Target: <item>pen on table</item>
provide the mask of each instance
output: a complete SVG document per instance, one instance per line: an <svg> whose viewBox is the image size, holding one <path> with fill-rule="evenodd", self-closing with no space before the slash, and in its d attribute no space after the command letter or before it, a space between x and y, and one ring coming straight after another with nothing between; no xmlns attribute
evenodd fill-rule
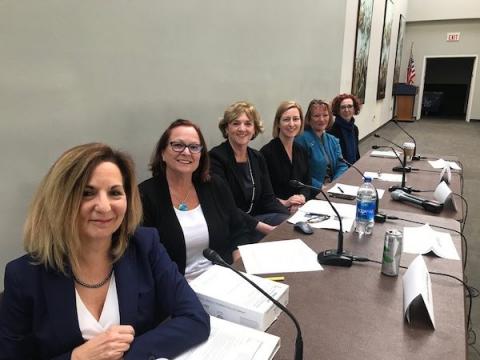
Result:
<svg viewBox="0 0 480 360"><path fill-rule="evenodd" d="M285 279L285 277L283 276L274 276L270 277L266 277L266 279L274 281L284 281Z"/></svg>
<svg viewBox="0 0 480 360"><path fill-rule="evenodd" d="M343 194L344 193L343 189L339 186L337 184L337 190L338 188L339 192Z"/></svg>

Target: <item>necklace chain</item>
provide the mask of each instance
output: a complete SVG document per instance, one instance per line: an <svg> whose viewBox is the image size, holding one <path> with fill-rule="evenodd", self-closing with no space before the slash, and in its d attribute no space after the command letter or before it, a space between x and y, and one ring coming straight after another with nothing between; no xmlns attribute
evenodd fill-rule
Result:
<svg viewBox="0 0 480 360"><path fill-rule="evenodd" d="M183 201L181 200L176 196L172 193L173 197L177 200L180 200L178 204L178 209L181 211L186 211L189 209L187 204L186 203L193 187L194 186L190 187Z"/></svg>
<svg viewBox="0 0 480 360"><path fill-rule="evenodd" d="M107 283L110 279L113 273L113 266L106 278L101 281L101 282L94 284L89 284L84 282L77 278L73 272L72 270L72 275L75 282L84 287L92 289L96 289L101 287Z"/></svg>
<svg viewBox="0 0 480 360"><path fill-rule="evenodd" d="M252 195L250 205L248 211L246 211L247 215L248 213L249 215L252 210L254 202L255 194L255 183L251 166L248 155L247 153L247 162L249 170L250 177L251 179L253 188L252 189Z"/></svg>

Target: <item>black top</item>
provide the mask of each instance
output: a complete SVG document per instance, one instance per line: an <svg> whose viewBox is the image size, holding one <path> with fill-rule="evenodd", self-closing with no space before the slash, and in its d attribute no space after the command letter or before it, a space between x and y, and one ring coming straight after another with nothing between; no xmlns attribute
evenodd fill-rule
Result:
<svg viewBox="0 0 480 360"><path fill-rule="evenodd" d="M212 176L211 180L207 182L194 182L195 189L207 224L209 235L209 247L218 252L227 262L232 263L232 252L240 245L250 243L249 233L242 215L238 210L228 187L223 180L216 176ZM172 260L176 262L180 272L184 275L186 264L186 248L184 235L172 204L168 184L164 175L153 177L143 182L139 186L142 201L144 216L144 226L150 226L158 229L161 240Z"/></svg>
<svg viewBox="0 0 480 360"><path fill-rule="evenodd" d="M274 213L289 214L288 209L281 204L275 196L271 183L267 165L263 156L259 151L249 148L247 149L253 177L255 182L255 195L253 201L253 206L250 215L246 214L250 206L252 198L252 191L243 186L242 174L239 171L232 147L228 140L211 149L209 153L211 162L211 169L213 173L217 174L224 179L229 185L236 203L237 207L245 212L245 219L250 229L254 229L259 221L252 216L259 214Z"/></svg>
<svg viewBox="0 0 480 360"><path fill-rule="evenodd" d="M342 152L344 158L351 163L356 162L360 157L358 145L359 141L359 132L358 128L355 124L355 120L353 117L350 122L348 122L339 116L336 116L335 121L332 127L327 132L331 134L339 139L340 145ZM352 156L346 155L352 153Z"/></svg>
<svg viewBox="0 0 480 360"><path fill-rule="evenodd" d="M305 149L296 143L293 144L292 155L292 162L290 159L280 139L275 137L267 144L263 146L260 150L264 157L267 163L271 182L275 195L279 198L285 200L296 194L302 194L307 201L310 196L310 190L307 188L298 188L292 187L289 183L290 180L297 180L307 185L311 185L311 177L310 173L308 155Z"/></svg>

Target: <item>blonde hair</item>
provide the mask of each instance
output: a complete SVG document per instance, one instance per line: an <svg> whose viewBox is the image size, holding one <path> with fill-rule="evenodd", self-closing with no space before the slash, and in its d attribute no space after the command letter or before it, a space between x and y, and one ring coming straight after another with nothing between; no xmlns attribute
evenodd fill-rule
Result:
<svg viewBox="0 0 480 360"><path fill-rule="evenodd" d="M80 252L81 242L79 235L78 218L84 191L94 170L100 163L111 162L117 165L122 175L127 201L127 211L119 228L112 236L111 256L113 262L117 261L123 254L128 244L128 240L141 221L142 211L140 199L137 187L133 162L127 154L114 150L105 144L97 143L89 143L69 149L53 164L39 186L30 207L24 227L24 248L38 263L62 272L66 274L66 264L74 268L78 267L78 256Z"/></svg>
<svg viewBox="0 0 480 360"><path fill-rule="evenodd" d="M294 108L298 109L301 121L301 127L297 135L301 134L303 132L304 126L304 122L303 111L301 107L297 102L293 101L283 101L279 106L277 109L274 120L273 125L272 134L273 138L277 138L279 135L279 125L281 117L287 110Z"/></svg>
<svg viewBox="0 0 480 360"><path fill-rule="evenodd" d="M226 131L228 124L238 119L243 113L254 123L254 127L255 131L252 140L260 133L264 131L263 125L259 114L254 105L246 101L238 101L228 106L224 113L223 117L220 121L218 126L224 138L228 138L228 135Z"/></svg>
<svg viewBox="0 0 480 360"><path fill-rule="evenodd" d="M305 117L305 128L310 129L311 129L311 123L310 125L313 109L314 106L318 106L322 107L327 111L329 115L329 119L328 123L326 127L326 130L328 130L333 126L334 120L330 105L326 102L322 100L314 99L313 98L309 104Z"/></svg>

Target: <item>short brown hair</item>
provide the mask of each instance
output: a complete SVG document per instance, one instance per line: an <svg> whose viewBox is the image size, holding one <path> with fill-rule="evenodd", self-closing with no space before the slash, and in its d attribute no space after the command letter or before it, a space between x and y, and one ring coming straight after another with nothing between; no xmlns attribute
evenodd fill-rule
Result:
<svg viewBox="0 0 480 360"><path fill-rule="evenodd" d="M337 95L332 101L332 106L331 104L332 111L335 116L339 115L340 111L340 105L342 101L346 99L350 99L353 101L354 109L354 115L358 115L360 112L361 107L361 103L360 101L355 95L343 93L344 94Z"/></svg>
<svg viewBox="0 0 480 360"><path fill-rule="evenodd" d="M118 166L122 176L127 202L127 211L120 227L113 235L112 240L111 254L113 263L122 256L128 244L128 239L133 233L141 221L142 211L140 199L137 187L133 160L125 153L114 150L107 145L99 143L89 143L69 149L53 164L39 186L28 213L24 228L24 246L26 251L39 263L65 273L65 268L68 263L75 268L78 264L78 257L81 244L79 234L78 217L84 191L96 167L103 162L111 162Z"/></svg>
<svg viewBox="0 0 480 360"><path fill-rule="evenodd" d="M199 127L190 120L178 119L171 123L161 136L156 145L154 152L153 152L149 166L153 176L157 176L165 173L166 164L163 160L162 154L169 144L170 135L173 129L180 126L193 127L196 131L199 137L202 147L200 159L198 168L193 173L193 180L198 180L205 182L210 179L209 168L209 162L208 151L204 137Z"/></svg>
<svg viewBox="0 0 480 360"><path fill-rule="evenodd" d="M273 138L277 138L279 135L279 125L281 117L287 110L294 108L298 109L301 121L301 126L300 130L298 134L302 134L304 126L304 122L303 111L301 107L297 102L293 101L283 101L279 106L277 109L275 116L273 125L272 134Z"/></svg>
<svg viewBox="0 0 480 360"><path fill-rule="evenodd" d="M220 121L218 126L224 138L228 138L228 135L226 131L228 124L236 120L244 113L254 123L254 127L255 131L252 140L260 133L264 131L262 122L259 114L254 105L246 101L238 101L228 106L224 113L223 117Z"/></svg>
<svg viewBox="0 0 480 360"><path fill-rule="evenodd" d="M322 100L313 99L309 104L305 117L305 128L310 129L311 127L310 123L313 109L313 107L317 105L323 107L325 107L328 112L329 116L329 121L327 125L326 130L330 129L333 125L334 121L333 115L329 104L326 102Z"/></svg>

